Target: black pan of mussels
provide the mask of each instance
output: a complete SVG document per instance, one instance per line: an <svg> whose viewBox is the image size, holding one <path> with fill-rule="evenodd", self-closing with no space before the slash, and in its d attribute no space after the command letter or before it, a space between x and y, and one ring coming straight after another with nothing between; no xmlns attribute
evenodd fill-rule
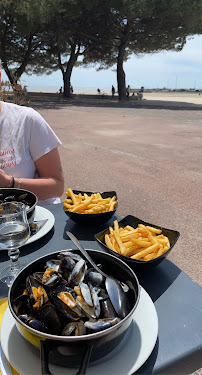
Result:
<svg viewBox="0 0 202 375"><path fill-rule="evenodd" d="M0 204L2 203L14 201L20 202L24 203L27 207L27 217L29 221L33 216L35 211L35 208L38 202L38 198L37 197L34 193L27 190L14 188L0 188Z"/></svg>
<svg viewBox="0 0 202 375"><path fill-rule="evenodd" d="M92 268L90 264L85 260L79 250L63 250L65 251L51 253L36 260L24 268L17 276L9 291L8 301L10 310L16 321L16 325L20 333L27 341L27 345L31 345L31 350L40 350L41 366L42 374L50 374L49 363L67 367L79 367L77 374L85 374L89 363L97 360L109 353L120 343L129 328L139 301L140 289L138 279L130 267L115 256L97 250L86 250L99 267L106 273L119 281L125 292L129 302L130 310L127 316L121 320L116 314L105 287L105 280L103 276Z"/></svg>

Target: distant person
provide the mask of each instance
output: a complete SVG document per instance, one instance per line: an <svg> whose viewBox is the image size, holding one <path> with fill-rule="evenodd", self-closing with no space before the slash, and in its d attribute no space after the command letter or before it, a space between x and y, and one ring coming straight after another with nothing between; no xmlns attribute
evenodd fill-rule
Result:
<svg viewBox="0 0 202 375"><path fill-rule="evenodd" d="M101 92L99 88L98 87L97 91L100 96L100 94Z"/></svg>
<svg viewBox="0 0 202 375"><path fill-rule="evenodd" d="M61 95L62 91L62 87L60 87L59 92Z"/></svg>
<svg viewBox="0 0 202 375"><path fill-rule="evenodd" d="M129 97L130 93L130 85L128 85L126 89L126 96Z"/></svg>
<svg viewBox="0 0 202 375"><path fill-rule="evenodd" d="M70 93L74 94L73 93L73 87L70 82Z"/></svg>
<svg viewBox="0 0 202 375"><path fill-rule="evenodd" d="M113 97L114 97L115 91L115 89L113 85L112 86L112 90L111 88L112 96Z"/></svg>
<svg viewBox="0 0 202 375"><path fill-rule="evenodd" d="M143 93L141 91L137 92L137 94L138 100L142 100L143 98Z"/></svg>

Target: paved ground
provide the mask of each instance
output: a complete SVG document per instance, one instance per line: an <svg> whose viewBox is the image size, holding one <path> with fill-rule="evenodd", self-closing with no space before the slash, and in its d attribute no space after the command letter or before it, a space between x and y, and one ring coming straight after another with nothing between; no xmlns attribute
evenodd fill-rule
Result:
<svg viewBox="0 0 202 375"><path fill-rule="evenodd" d="M191 102L146 100L139 102L131 100L125 103L119 103L117 99L105 98L76 97L68 102L58 95L30 95L32 106L40 112L52 127L63 142L60 151L65 177L65 187L94 191L116 190L118 197L119 204L117 212L121 217L130 214L154 224L177 230L181 233L180 239L168 257L194 280L202 286L201 259L202 227L202 200L201 196L202 176L202 105Z"/></svg>
<svg viewBox="0 0 202 375"><path fill-rule="evenodd" d="M202 98L195 94L188 96L184 94L182 99L176 92L176 98L165 96L160 101L158 96L145 94L146 100L138 102L131 99L125 103L121 103L108 97L102 98L78 96L69 101L64 100L62 96L53 94L29 94L31 105L42 114L63 142L60 151L65 177L65 187L94 191L116 190L119 202L117 213L122 217L131 214L151 223L180 231L180 238L168 258L177 265L195 281L202 286L201 259L202 252L201 248L202 238L201 230L202 222L202 200L201 196L202 176ZM202 369L198 369L193 375L202 375Z"/></svg>

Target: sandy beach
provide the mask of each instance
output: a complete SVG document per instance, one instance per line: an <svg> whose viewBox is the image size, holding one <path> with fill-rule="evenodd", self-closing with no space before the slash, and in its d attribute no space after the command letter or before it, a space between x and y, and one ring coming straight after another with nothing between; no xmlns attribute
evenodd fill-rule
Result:
<svg viewBox="0 0 202 375"><path fill-rule="evenodd" d="M36 105L38 108L41 104L47 107L54 101L55 105L60 104L68 105L91 106L97 105L100 107L120 107L124 108L129 107L134 108L134 106L137 108L161 108L174 109L180 107L184 109L201 109L202 103L202 93L198 92L193 92L165 91L145 91L143 94L143 99L138 101L135 93L135 97L131 95L126 101L122 102L118 101L118 93L115 94L114 98L109 94L100 95L91 93L85 94L81 93L72 95L74 96L70 99L65 99L62 94L56 93L42 93L32 92L28 93L28 99L30 99L31 105Z"/></svg>
<svg viewBox="0 0 202 375"><path fill-rule="evenodd" d="M119 202L117 213L121 218L130 214L153 224L180 231L180 238L168 258L177 265L195 281L202 286L201 261L201 244L202 206L201 192L202 180L202 121L201 117L202 105L202 97L197 93L183 93L175 92L157 93L145 93L142 101L136 101L131 96L127 102L119 102L116 96L113 100L110 95L102 98L97 95L76 95L70 100L65 100L61 94L47 94L27 93L31 106L41 113L62 141L60 151L65 177L65 190L69 187L82 190L97 191L116 190Z"/></svg>
<svg viewBox="0 0 202 375"><path fill-rule="evenodd" d="M144 99L148 100L163 101L181 102L185 103L200 104L198 105L202 104L202 94L199 92L177 92L171 91L173 92L155 92L147 93L149 92L144 93Z"/></svg>

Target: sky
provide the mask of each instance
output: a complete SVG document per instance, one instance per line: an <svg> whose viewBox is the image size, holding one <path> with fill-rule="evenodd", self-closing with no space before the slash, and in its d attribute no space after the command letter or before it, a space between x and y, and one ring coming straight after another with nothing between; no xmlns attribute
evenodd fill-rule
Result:
<svg viewBox="0 0 202 375"><path fill-rule="evenodd" d="M202 36L196 36L187 39L185 46L181 52L175 52L167 51L154 54L143 55L138 57L134 55L124 64L124 69L126 76L126 85L130 85L133 88L139 88L143 86L148 89L165 87L169 89L202 89ZM101 90L108 89L113 85L117 88L116 71L116 65L112 68L107 70L96 71L96 68L86 68L78 67L73 69L71 82L74 89L81 88L85 93L85 88L100 88ZM21 85L28 85L28 90L39 91L57 91L63 84L61 71L60 70L49 75L45 75L38 76L36 75L28 76L24 73L21 78ZM7 76L2 71L2 79L7 81Z"/></svg>

